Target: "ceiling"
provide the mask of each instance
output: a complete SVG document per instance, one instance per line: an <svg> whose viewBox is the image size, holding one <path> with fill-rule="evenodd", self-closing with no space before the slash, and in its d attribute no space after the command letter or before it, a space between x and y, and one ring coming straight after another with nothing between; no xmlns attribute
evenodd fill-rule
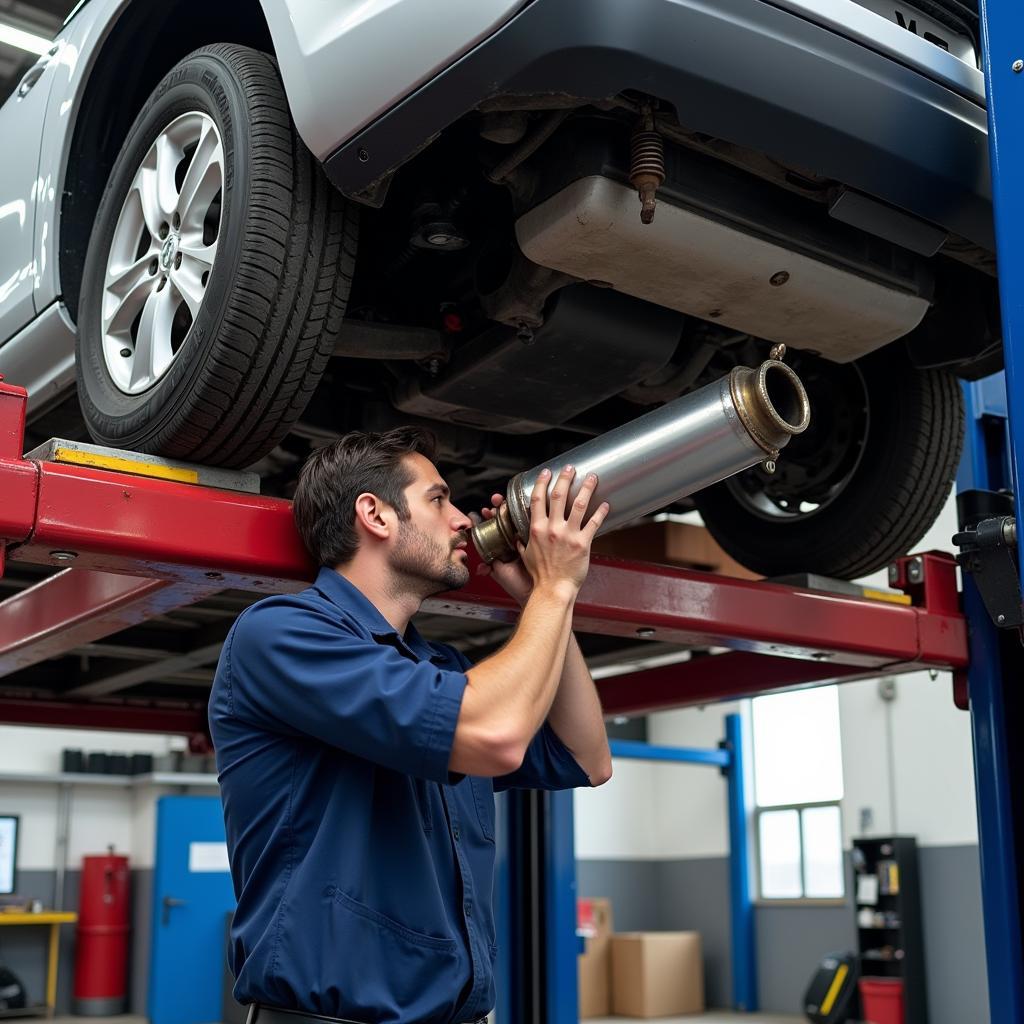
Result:
<svg viewBox="0 0 1024 1024"><path fill-rule="evenodd" d="M75 5L73 0L0 0L0 36L3 28L10 27L48 40L57 34L67 15ZM4 102L14 90L21 77L30 68L39 55L12 45L8 42L0 41L0 102Z"/></svg>

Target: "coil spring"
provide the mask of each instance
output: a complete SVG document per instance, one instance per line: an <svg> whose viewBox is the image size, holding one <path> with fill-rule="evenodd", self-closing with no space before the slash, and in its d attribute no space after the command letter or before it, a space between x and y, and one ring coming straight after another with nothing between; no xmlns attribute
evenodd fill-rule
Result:
<svg viewBox="0 0 1024 1024"><path fill-rule="evenodd" d="M664 142L659 133L653 130L638 130L633 133L631 141L631 162L629 179L632 186L637 189L641 202L641 219L644 224L649 224L653 219L656 202L656 194L665 177Z"/></svg>

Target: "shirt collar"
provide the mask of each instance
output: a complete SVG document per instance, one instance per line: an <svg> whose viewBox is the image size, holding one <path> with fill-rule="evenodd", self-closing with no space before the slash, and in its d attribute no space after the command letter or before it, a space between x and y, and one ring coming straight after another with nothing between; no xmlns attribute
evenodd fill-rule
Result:
<svg viewBox="0 0 1024 1024"><path fill-rule="evenodd" d="M365 627L377 641L392 642L396 641L422 660L437 662L448 661L447 656L436 649L424 639L411 621L403 637L358 587L332 568L324 566L319 571L314 587L326 598L342 610L351 615Z"/></svg>

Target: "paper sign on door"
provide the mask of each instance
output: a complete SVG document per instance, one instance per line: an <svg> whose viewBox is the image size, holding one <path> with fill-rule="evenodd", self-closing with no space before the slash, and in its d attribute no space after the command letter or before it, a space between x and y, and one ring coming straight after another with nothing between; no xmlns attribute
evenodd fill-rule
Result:
<svg viewBox="0 0 1024 1024"><path fill-rule="evenodd" d="M230 870L228 854L226 843L220 842L191 842L189 846L189 872L226 872Z"/></svg>

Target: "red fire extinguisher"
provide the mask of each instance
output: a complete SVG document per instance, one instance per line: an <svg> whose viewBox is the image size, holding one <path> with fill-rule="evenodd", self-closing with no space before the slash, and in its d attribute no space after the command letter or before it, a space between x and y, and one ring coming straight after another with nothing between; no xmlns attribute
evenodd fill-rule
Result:
<svg viewBox="0 0 1024 1024"><path fill-rule="evenodd" d="M83 857L75 954L74 1013L87 1016L107 1016L122 1013L126 1010L130 877L127 856L115 855L111 845L107 854Z"/></svg>

